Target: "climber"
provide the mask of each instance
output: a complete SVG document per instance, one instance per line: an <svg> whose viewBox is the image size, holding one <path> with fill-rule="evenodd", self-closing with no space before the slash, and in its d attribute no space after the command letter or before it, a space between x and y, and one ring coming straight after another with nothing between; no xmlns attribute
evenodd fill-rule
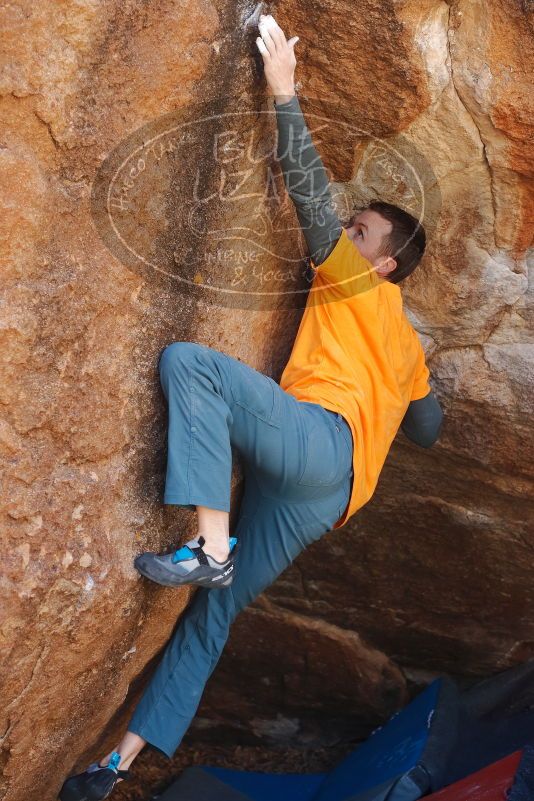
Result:
<svg viewBox="0 0 534 801"><path fill-rule="evenodd" d="M170 758L174 754L196 712L205 684L219 660L235 616L265 590L308 545L341 526L372 496L387 453L399 426L413 442L428 448L439 436L443 413L428 383L429 373L420 341L404 314L398 283L414 270L425 249L425 231L415 218L392 204L374 200L342 224L334 211L326 174L305 123L294 87L296 36L288 41L272 16L261 15L256 43L263 59L267 83L274 100L278 130L278 155L286 186L305 236L315 274L293 349L279 382L218 350L191 342L173 342L160 353L159 373L168 408L168 451L164 503L197 510L198 535L169 555L145 553L134 560L139 573L164 586L194 585L198 587L131 717L126 734L112 752L80 773L67 779L60 792L61 801L99 800L107 797L117 782L130 777L129 766L147 742ZM232 446L240 452L244 472L244 491L235 530L230 538L229 524Z"/></svg>

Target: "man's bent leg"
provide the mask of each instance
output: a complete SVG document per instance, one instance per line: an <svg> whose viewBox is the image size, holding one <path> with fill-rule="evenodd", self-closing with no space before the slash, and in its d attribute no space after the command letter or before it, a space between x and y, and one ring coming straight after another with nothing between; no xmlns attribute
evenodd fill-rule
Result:
<svg viewBox="0 0 534 801"><path fill-rule="evenodd" d="M306 458L306 445L311 416L303 413L298 400L284 390L271 378L234 358L212 348L189 342L174 342L162 351L159 366L162 387L168 402L168 452L164 503L186 506L192 509L198 506L229 512L232 463L232 447L236 448L248 466L262 474L267 484L282 498L295 484ZM308 490L302 486L302 500Z"/></svg>
<svg viewBox="0 0 534 801"><path fill-rule="evenodd" d="M239 611L254 600L293 560L305 547L331 529L348 498L350 476L327 496L313 502L279 502L261 495L258 484L253 474L246 473L245 487L236 534L240 540L240 547L236 555L236 577L231 587L215 592L204 588L197 590L189 607L185 610L154 674L135 710L128 729L171 757L176 750L196 713L206 682L217 664L228 637L231 624Z"/></svg>

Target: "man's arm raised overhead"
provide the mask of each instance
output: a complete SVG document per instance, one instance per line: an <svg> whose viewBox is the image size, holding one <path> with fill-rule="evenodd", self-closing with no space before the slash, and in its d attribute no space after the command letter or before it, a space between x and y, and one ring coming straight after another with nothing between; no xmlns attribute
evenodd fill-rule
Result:
<svg viewBox="0 0 534 801"><path fill-rule="evenodd" d="M304 119L298 99L295 95L289 102L281 103L275 101L277 115L278 135L277 155L284 175L284 180L288 193L295 205L297 216L308 246L313 263L317 266L324 262L335 246L341 234L343 228L333 205L328 179L321 159L314 145Z"/></svg>
<svg viewBox="0 0 534 801"><path fill-rule="evenodd" d="M327 176L321 159L314 145L294 89L294 72L296 64L293 48L299 37L294 37L287 42L283 32L272 16L261 16L259 26L261 36L255 40L263 57L266 79L274 96L278 130L277 154L282 170L287 191L295 205L297 216L305 237L314 266L324 262L339 240L343 227L334 209Z"/></svg>

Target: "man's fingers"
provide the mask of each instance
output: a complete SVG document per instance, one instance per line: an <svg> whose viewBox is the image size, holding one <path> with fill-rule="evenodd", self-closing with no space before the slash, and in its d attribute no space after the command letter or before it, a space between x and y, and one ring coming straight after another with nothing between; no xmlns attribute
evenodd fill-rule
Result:
<svg viewBox="0 0 534 801"><path fill-rule="evenodd" d="M292 37L288 42L288 44L290 47L294 47L294 46L297 42L299 39L299 37L297 35L296 37Z"/></svg>
<svg viewBox="0 0 534 801"><path fill-rule="evenodd" d="M274 56L276 52L276 44L274 40L271 35L270 30L264 25L259 24L259 29L261 36L271 56Z"/></svg>
<svg viewBox="0 0 534 801"><path fill-rule="evenodd" d="M270 58L270 54L262 38L260 36L256 38L256 43L259 50L262 55L262 56L266 56Z"/></svg>
<svg viewBox="0 0 534 801"><path fill-rule="evenodd" d="M286 43L286 38L284 33L281 28L271 15L269 15L265 18L265 22L268 30L276 44L277 48L282 48Z"/></svg>
<svg viewBox="0 0 534 801"><path fill-rule="evenodd" d="M277 47L277 49L282 49L286 44L286 38L284 33L272 15L260 15L260 25L265 26L269 32Z"/></svg>

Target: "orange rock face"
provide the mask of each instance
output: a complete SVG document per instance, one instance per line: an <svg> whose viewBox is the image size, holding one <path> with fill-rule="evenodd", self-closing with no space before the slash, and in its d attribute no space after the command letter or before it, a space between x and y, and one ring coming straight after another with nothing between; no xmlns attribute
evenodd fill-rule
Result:
<svg viewBox="0 0 534 801"><path fill-rule="evenodd" d="M305 249L278 170L273 145L276 129L254 49L253 3L203 2L35 4L24 0L0 10L4 43L0 75L2 248L1 381L2 516L0 790L6 801L52 801L66 774L116 744L129 712L190 594L147 586L132 567L140 550L162 550L194 532L194 513L165 509L161 503L165 463L166 412L157 374L157 355L172 340L192 340L219 348L278 379L287 360L306 298ZM341 215L377 196L419 213L430 238L424 261L403 288L406 306L427 350L432 382L447 417L440 443L425 452L398 435L373 500L343 528L307 550L239 621L204 697L191 736L216 739L223 733L259 742L320 743L377 725L436 673L484 676L533 656L531 507L532 333L528 285L534 223L532 71L534 14L529 0L369 0L312 4L291 1L274 12L288 35L299 34L297 84L306 116L330 175ZM331 556L351 559L347 574L323 568ZM235 678L251 677L236 707ZM240 470L236 456L234 515L239 508Z"/></svg>

